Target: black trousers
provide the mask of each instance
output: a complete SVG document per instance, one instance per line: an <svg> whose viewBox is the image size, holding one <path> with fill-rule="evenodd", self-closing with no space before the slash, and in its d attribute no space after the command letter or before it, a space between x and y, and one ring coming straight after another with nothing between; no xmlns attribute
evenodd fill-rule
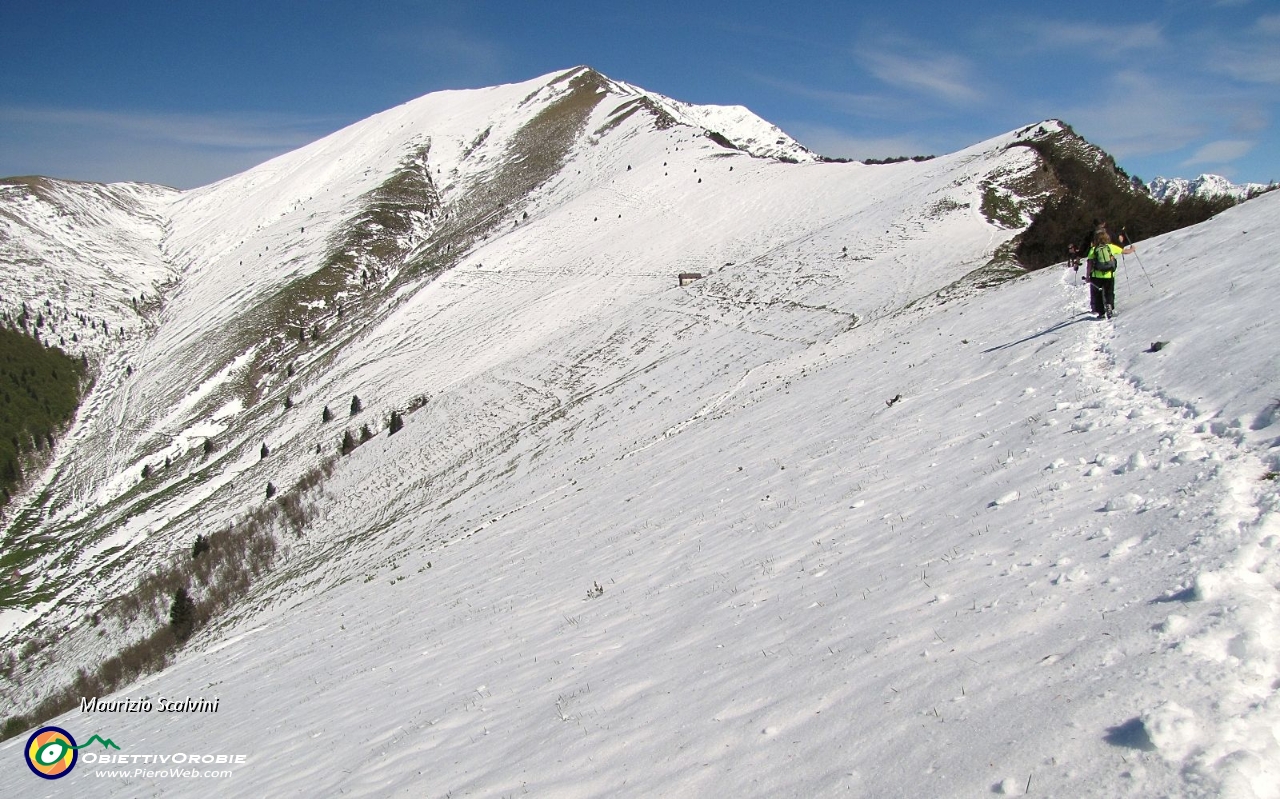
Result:
<svg viewBox="0 0 1280 799"><path fill-rule="evenodd" d="M1091 312L1102 316L1108 309L1113 309L1115 304L1115 276L1108 278L1090 276L1090 290Z"/></svg>

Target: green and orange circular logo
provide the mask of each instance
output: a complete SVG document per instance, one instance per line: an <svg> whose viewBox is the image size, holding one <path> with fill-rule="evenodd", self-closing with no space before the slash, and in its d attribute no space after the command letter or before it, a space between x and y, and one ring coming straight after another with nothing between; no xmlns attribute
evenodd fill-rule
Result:
<svg viewBox="0 0 1280 799"><path fill-rule="evenodd" d="M60 728L50 726L41 728L34 732L29 739L25 751L26 764L37 776L47 779L58 779L70 773L76 764L78 757L75 740L70 733Z"/></svg>

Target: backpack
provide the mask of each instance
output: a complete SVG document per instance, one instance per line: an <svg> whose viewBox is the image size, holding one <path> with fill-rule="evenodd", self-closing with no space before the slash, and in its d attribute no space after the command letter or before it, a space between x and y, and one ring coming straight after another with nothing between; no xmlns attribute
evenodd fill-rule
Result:
<svg viewBox="0 0 1280 799"><path fill-rule="evenodd" d="M1111 249L1110 244L1110 237L1104 230L1100 230L1095 234L1093 248L1093 255L1092 259L1095 263L1102 264L1110 264L1114 259L1114 254Z"/></svg>

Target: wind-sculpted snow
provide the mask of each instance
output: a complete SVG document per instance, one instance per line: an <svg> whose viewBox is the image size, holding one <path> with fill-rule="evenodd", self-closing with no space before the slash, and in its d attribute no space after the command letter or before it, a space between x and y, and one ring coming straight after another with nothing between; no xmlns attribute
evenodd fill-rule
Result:
<svg viewBox="0 0 1280 799"><path fill-rule="evenodd" d="M85 616L144 569L261 505L264 485L289 486L364 424L376 434L337 462L304 535L283 540L279 566L236 612L198 631L172 667L119 695L219 698L216 715L68 713L54 724L112 738L127 755L176 750L248 755L228 779L182 780L84 763L68 779L86 796L492 795L619 796L968 796L1029 791L1051 796L1276 796L1280 557L1274 393L1275 279L1266 257L1280 232L1274 194L1251 201L1201 226L1145 243L1122 264L1116 321L1094 322L1077 275L1057 267L1006 281L980 279L1017 231L989 223L980 210L984 184L1034 170L1035 153L1012 145L1036 126L931 161L884 166L785 163L729 150L608 83L576 71L517 86L423 98L245 175L177 198L165 251L183 271L152 332L120 354L136 371L107 383L64 447L88 463L66 510L51 503L47 523L77 545L23 567L63 592L40 608L47 623L69 627L47 648L58 656L5 693L17 705L104 651ZM441 205L375 287L352 280L305 310L324 322L317 339L236 330L238 314L320 269L360 206L419 152ZM519 137L542 113L567 137L518 193L484 184L536 156ZM33 776L0 768L0 794L23 795ZM121 443L100 454L82 448L115 419ZM131 478L142 463L176 463L146 484ZM0 746L0 760L19 758L23 736ZM210 363L183 367L212 336ZM404 429L385 432L391 409L404 411ZM203 455L200 432L219 445Z"/></svg>

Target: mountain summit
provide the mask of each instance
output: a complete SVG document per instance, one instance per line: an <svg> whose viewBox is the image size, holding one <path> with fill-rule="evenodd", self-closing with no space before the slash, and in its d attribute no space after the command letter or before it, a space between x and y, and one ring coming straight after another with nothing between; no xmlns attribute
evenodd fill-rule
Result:
<svg viewBox="0 0 1280 799"><path fill-rule="evenodd" d="M426 95L244 173L193 191L13 178L0 186L0 310L12 324L87 361L94 382L54 448L27 446L28 480L6 508L0 690L12 712L0 754L14 764L40 721L114 740L123 755L245 754L229 778L186 779L83 761L68 778L90 796L435 795L971 795L1035 790L1071 796L1273 794L1279 575L1274 336L1276 194L1251 201L1205 224L1147 242L1122 265L1116 323L1086 320L1080 279L1068 268L1027 273L1011 261L1013 244L1060 187L1036 144L1070 136L1062 122L1043 121L932 160L891 164L825 163L745 109L689 106L579 68L514 85ZM176 713L85 710L92 697L187 702ZM25 795L37 777L17 767L0 770L0 794Z"/></svg>
<svg viewBox="0 0 1280 799"><path fill-rule="evenodd" d="M1251 183L1240 185L1235 184L1223 176L1211 174L1203 174L1194 179L1158 177L1146 185L1148 190L1154 198L1160 201L1174 201L1188 196L1210 198L1228 196L1238 199L1245 199L1251 194L1268 190L1273 187L1263 184Z"/></svg>

